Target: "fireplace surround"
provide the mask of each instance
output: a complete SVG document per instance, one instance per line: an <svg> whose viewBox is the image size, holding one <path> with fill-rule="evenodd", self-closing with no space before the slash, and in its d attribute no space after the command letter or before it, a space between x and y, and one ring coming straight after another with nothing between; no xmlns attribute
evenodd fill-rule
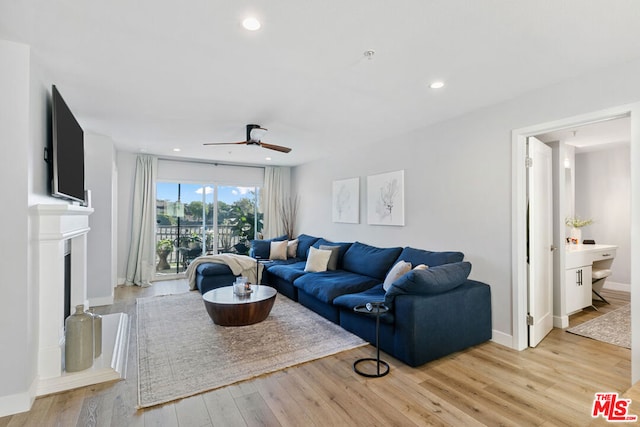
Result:
<svg viewBox="0 0 640 427"><path fill-rule="evenodd" d="M126 371L126 355L128 350L129 322L128 316L122 312L103 316L103 354L95 359L93 367L84 371L69 373L64 371L64 351L65 259L66 247L70 248L70 307L82 304L88 308L89 304L87 297L87 235L90 230L89 217L93 212L93 208L69 204L38 204L31 208L35 226L33 232L36 241L37 265L35 270L39 290L38 305L39 309L38 352L38 384L36 394L43 395L97 383L124 378Z"/></svg>

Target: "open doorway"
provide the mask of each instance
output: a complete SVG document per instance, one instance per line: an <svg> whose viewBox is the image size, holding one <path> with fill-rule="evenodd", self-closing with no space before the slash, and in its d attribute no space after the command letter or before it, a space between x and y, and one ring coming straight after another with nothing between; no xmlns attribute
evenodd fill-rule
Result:
<svg viewBox="0 0 640 427"><path fill-rule="evenodd" d="M513 150L513 181L514 193L512 211L513 250L512 267L514 280L513 285L513 347L522 350L527 347L527 274L526 207L526 141L528 137L614 119L625 117L629 117L631 131L630 154L631 196L631 228L632 232L630 241L631 253L636 253L640 245L640 236L632 230L640 228L640 198L635 194L640 187L640 104L633 104L546 123L516 130L512 132ZM640 321L632 319L632 384L640 379ZM631 309L640 310L640 295L633 291L634 283L638 283L640 276L631 261L630 287L631 291ZM564 256L562 260L561 267L564 267Z"/></svg>
<svg viewBox="0 0 640 427"><path fill-rule="evenodd" d="M554 325L561 328L572 327L611 311L622 309L629 304L630 282L631 195L630 190L630 121L629 116L545 133L535 137L552 147L556 167L554 171L555 229L555 245L560 250L567 251L564 270L560 268L560 254L557 250L555 254L554 284L557 288L554 293ZM575 259L589 256L596 262L571 266ZM572 229L565 225L567 221L587 226ZM604 276L596 281L592 290L592 277ZM574 286L579 279L581 286Z"/></svg>
<svg viewBox="0 0 640 427"><path fill-rule="evenodd" d="M629 116L551 132L536 136L544 143L561 143L567 146L564 158L560 159L565 173L556 185L565 185L566 211L567 216L593 220L593 223L583 229L582 240L595 240L597 244L613 240L619 248L616 258L616 268L607 282L607 287L618 290L630 291L630 224L631 220L630 167L630 119Z"/></svg>

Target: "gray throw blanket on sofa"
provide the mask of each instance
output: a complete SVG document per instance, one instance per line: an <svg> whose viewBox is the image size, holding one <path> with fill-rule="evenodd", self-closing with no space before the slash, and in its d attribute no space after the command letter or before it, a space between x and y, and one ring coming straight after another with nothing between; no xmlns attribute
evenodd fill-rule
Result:
<svg viewBox="0 0 640 427"><path fill-rule="evenodd" d="M256 276L256 266L257 260L251 257L245 255L229 254L224 254L200 256L194 259L189 265L185 273L188 280L190 289L193 290L196 288L196 270L199 265L205 263L211 263L226 264L236 276L241 275L247 277L249 282L255 284L262 275L263 265L258 262L258 279Z"/></svg>

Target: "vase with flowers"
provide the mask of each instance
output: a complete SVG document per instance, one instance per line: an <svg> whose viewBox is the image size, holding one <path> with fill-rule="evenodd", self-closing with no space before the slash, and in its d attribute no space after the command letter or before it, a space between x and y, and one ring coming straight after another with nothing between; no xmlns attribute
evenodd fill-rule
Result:
<svg viewBox="0 0 640 427"><path fill-rule="evenodd" d="M569 242L573 244L580 244L582 240L582 233L581 228L593 223L593 219L582 219L577 216L575 217L567 217L565 220L565 224L569 227L571 227L570 236Z"/></svg>

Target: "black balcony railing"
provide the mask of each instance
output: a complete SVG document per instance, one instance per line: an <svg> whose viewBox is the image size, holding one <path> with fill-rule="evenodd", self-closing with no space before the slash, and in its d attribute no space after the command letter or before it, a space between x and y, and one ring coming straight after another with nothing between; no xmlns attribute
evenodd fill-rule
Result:
<svg viewBox="0 0 640 427"><path fill-rule="evenodd" d="M233 226L219 225L216 233L212 230L206 229L203 237L203 227L199 225L180 225L180 227L172 225L157 225L156 230L156 244L162 240L169 240L173 243L171 252L166 257L166 263L162 262L158 253L157 258L158 271L162 271L167 273L184 271L191 260L199 255L229 252L240 253L245 253L245 247L249 247L246 238L239 236Z"/></svg>

